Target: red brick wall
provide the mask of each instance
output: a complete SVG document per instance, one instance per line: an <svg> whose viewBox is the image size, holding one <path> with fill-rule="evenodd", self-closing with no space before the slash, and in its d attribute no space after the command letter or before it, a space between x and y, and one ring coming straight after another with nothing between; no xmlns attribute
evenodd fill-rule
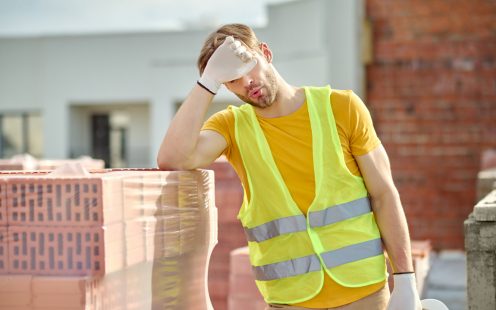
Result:
<svg viewBox="0 0 496 310"><path fill-rule="evenodd" d="M367 68L367 103L372 113L378 133L390 156L394 178L400 192L409 221L412 237L416 239L431 239L435 248L463 248L463 223L474 206L476 176L480 166L481 151L496 147L496 2L479 0L468 1L458 0L404 1L382 0L366 0L367 14L372 24L373 36L373 61Z"/></svg>

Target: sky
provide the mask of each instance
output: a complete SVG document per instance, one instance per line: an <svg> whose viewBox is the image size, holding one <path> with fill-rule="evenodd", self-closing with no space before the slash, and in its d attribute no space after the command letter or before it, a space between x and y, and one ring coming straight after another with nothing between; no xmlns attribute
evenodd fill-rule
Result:
<svg viewBox="0 0 496 310"><path fill-rule="evenodd" d="M283 2L288 2L293 0L0 0L0 36L30 36L37 35L114 32L126 32L178 30L213 27L226 23L239 22L255 27L265 25L267 21L267 5Z"/></svg>

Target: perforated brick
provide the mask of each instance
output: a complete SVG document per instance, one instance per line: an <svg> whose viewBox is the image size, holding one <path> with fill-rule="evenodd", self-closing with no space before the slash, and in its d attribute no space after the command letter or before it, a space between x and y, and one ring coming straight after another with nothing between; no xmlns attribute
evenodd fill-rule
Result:
<svg viewBox="0 0 496 310"><path fill-rule="evenodd" d="M9 225L48 225L52 224L59 225L75 225L86 226L89 224L98 225L103 223L102 183L101 179L95 178L64 179L54 178L17 178L8 178L6 184L8 212L8 221Z"/></svg>
<svg viewBox="0 0 496 310"><path fill-rule="evenodd" d="M4 274L7 273L8 267L9 266L8 255L9 248L8 247L8 231L6 226L0 226L0 274Z"/></svg>
<svg viewBox="0 0 496 310"><path fill-rule="evenodd" d="M105 228L99 227L58 227L8 226L9 242L9 273L22 274L45 275L102 275L123 268L124 264L122 255L123 249L122 224L116 224Z"/></svg>
<svg viewBox="0 0 496 310"><path fill-rule="evenodd" d="M92 226L115 223L121 221L123 212L122 201L122 183L123 175L116 173L94 173L89 177L62 177L58 178L50 177L45 171L36 173L0 173L1 180L5 182L3 204L6 208L7 221L8 225L55 225Z"/></svg>

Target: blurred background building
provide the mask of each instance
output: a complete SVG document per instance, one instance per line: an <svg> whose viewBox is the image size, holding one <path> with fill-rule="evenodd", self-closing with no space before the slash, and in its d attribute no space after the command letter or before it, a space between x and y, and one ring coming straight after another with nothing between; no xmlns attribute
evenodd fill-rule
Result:
<svg viewBox="0 0 496 310"><path fill-rule="evenodd" d="M0 146L0 158L26 152L36 156L61 158L85 155L103 159L112 167L155 167L155 157L162 138L172 117L198 77L196 59L205 37L213 29L141 33L48 35L1 38L0 43L0 109L3 142ZM260 39L269 42L275 53L275 65L294 84L331 84L335 87L356 89L360 94L364 84L360 44L364 8L356 1L299 1L269 7L268 17L270 21L267 27L256 29ZM238 99L224 91L215 101L210 114L230 104L239 103Z"/></svg>
<svg viewBox="0 0 496 310"><path fill-rule="evenodd" d="M370 0L301 0L280 2L267 6L266 25L255 24L255 31L273 50L275 67L293 85L330 85L335 88L353 89L363 98L370 110L378 133L390 156L394 178L401 195L413 239L431 240L434 249L463 249L463 223L475 204L477 171L491 167L491 150L496 148L496 2L490 0L410 1ZM212 18L188 23L186 28L167 31L136 31L72 34L3 35L0 39L0 159L27 152L39 158L69 158L87 155L105 160L109 167L153 167L159 145L171 119L198 77L195 65L200 48L207 34L214 29ZM245 242L239 223L235 222L236 207L240 205L241 186L232 183L233 171L220 170L216 197L221 219L230 218L220 228L219 240L230 248L243 246ZM238 99L224 90L215 99L209 115L231 104L239 104ZM221 252L223 260L212 261L217 271L226 269L227 252ZM225 277L213 282L215 292L227 292ZM224 301L217 301L216 309L223 309Z"/></svg>

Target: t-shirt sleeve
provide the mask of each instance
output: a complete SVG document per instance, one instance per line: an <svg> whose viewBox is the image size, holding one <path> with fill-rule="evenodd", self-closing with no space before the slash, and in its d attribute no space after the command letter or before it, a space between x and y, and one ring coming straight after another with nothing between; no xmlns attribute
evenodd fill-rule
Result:
<svg viewBox="0 0 496 310"><path fill-rule="evenodd" d="M349 106L349 121L350 119L349 128L350 130L349 137L351 153L355 156L359 156L367 154L381 144L381 142L376 133L369 110L359 96L352 92L351 91Z"/></svg>
<svg viewBox="0 0 496 310"><path fill-rule="evenodd" d="M211 130L216 132L220 134L225 138L227 145L222 154L223 155L229 158L230 156L230 152L232 143L232 139L231 134L229 128L231 128L230 124L234 121L232 113L226 109L216 113L209 118L202 126L201 130Z"/></svg>

